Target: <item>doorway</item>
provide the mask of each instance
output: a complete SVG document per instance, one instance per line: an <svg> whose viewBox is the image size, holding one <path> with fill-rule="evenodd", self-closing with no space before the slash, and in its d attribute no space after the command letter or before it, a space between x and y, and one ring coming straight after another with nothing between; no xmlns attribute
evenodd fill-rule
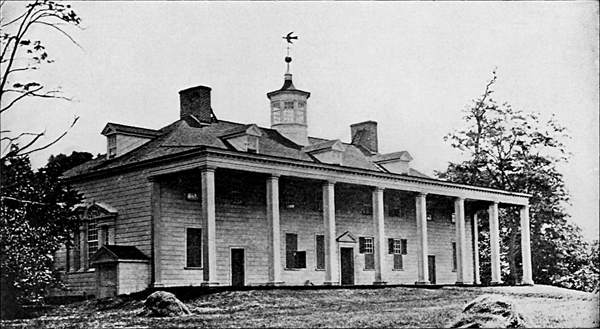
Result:
<svg viewBox="0 0 600 329"><path fill-rule="evenodd" d="M240 287L245 285L245 257L243 248L231 248L231 285L236 287Z"/></svg>
<svg viewBox="0 0 600 329"><path fill-rule="evenodd" d="M353 252L353 248L340 248L341 270L341 285L354 285L354 267Z"/></svg>
<svg viewBox="0 0 600 329"><path fill-rule="evenodd" d="M436 284L436 272L435 257L436 256L430 255L428 257L428 268L429 280L431 284Z"/></svg>

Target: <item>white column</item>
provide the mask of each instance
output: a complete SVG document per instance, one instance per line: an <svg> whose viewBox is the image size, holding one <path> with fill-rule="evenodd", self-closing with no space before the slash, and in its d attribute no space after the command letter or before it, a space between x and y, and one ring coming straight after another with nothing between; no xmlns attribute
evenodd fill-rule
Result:
<svg viewBox="0 0 600 329"><path fill-rule="evenodd" d="M216 226L215 203L215 168L209 167L203 167L201 171L202 223L203 264L203 281L202 285L218 285L216 273Z"/></svg>
<svg viewBox="0 0 600 329"><path fill-rule="evenodd" d="M281 260L280 225L279 202L279 177L275 175L272 175L267 178L266 185L267 215L267 220L269 229L268 234L268 240L269 274L268 276L269 280L268 285L276 285L283 284L281 277Z"/></svg>
<svg viewBox="0 0 600 329"><path fill-rule="evenodd" d="M474 212L473 217L473 248L474 262L473 260L474 268L474 282L475 284L479 284L481 283L480 278L480 272L479 253L478 238L479 234L478 227L478 216L477 212Z"/></svg>
<svg viewBox="0 0 600 329"><path fill-rule="evenodd" d="M465 221L464 202L464 198L457 197L454 202L455 214L456 247L457 256L456 254L457 261L457 284L462 284L466 283L466 265L467 253L466 242Z"/></svg>
<svg viewBox="0 0 600 329"><path fill-rule="evenodd" d="M530 233L529 210L529 205L525 205L520 209L521 231L521 241L522 263L522 270L523 274L522 279L522 284L527 285L533 285L534 283L532 277L531 251L530 248Z"/></svg>
<svg viewBox="0 0 600 329"><path fill-rule="evenodd" d="M418 275L417 284L429 284L428 269L428 253L427 232L426 193L419 193L416 197L416 213L417 235L417 255Z"/></svg>
<svg viewBox="0 0 600 329"><path fill-rule="evenodd" d="M386 284L383 276L384 268L384 255L386 254L386 250L384 226L384 199L383 197L384 189L379 187L375 187L372 192L373 223L374 225L375 241L375 278L374 285L382 285Z"/></svg>
<svg viewBox="0 0 600 329"><path fill-rule="evenodd" d="M328 181L323 183L323 214L325 233L325 285L335 285L339 284L337 247L336 240L335 213L335 182Z"/></svg>
<svg viewBox="0 0 600 329"><path fill-rule="evenodd" d="M491 284L501 284L500 254L500 242L499 231L498 208L498 202L494 202L494 203L490 205L488 209L489 217L490 233L491 267Z"/></svg>

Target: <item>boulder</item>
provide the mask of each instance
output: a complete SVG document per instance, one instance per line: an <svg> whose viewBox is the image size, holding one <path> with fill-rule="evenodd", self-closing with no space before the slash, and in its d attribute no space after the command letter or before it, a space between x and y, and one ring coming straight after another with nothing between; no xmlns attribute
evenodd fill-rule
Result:
<svg viewBox="0 0 600 329"><path fill-rule="evenodd" d="M156 291L147 297L147 298L144 302L144 310L142 315L146 316L167 317L171 317L188 315L192 314L188 307L171 293L163 291Z"/></svg>
<svg viewBox="0 0 600 329"><path fill-rule="evenodd" d="M516 308L515 304L510 300L506 298L493 295L482 295L472 301L466 305L461 314L449 327L454 328L521 328L526 327L525 321Z"/></svg>

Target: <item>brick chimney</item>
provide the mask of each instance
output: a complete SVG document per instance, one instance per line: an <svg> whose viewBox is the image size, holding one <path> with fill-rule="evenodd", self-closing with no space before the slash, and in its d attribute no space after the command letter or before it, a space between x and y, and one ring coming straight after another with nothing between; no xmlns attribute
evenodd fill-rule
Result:
<svg viewBox="0 0 600 329"><path fill-rule="evenodd" d="M360 147L363 152L368 155L376 154L378 150L377 122L373 121L366 121L351 125L351 144L355 145Z"/></svg>
<svg viewBox="0 0 600 329"><path fill-rule="evenodd" d="M211 88L204 86L198 86L179 91L180 99L180 120L190 116L192 116L196 120L200 122L209 124L215 121L216 119L211 107Z"/></svg>

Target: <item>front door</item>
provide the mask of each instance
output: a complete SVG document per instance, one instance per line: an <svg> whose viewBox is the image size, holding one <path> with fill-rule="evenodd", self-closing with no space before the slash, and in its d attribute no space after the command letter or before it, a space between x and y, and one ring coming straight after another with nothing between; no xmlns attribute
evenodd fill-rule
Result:
<svg viewBox="0 0 600 329"><path fill-rule="evenodd" d="M239 248L231 249L231 286L244 286L245 282L245 270L244 249Z"/></svg>
<svg viewBox="0 0 600 329"><path fill-rule="evenodd" d="M435 284L436 282L436 271L435 260L435 256L431 255L429 255L428 258L428 266L429 280L431 284Z"/></svg>
<svg viewBox="0 0 600 329"><path fill-rule="evenodd" d="M341 285L354 285L354 269L353 252L353 248L340 248L341 254Z"/></svg>

